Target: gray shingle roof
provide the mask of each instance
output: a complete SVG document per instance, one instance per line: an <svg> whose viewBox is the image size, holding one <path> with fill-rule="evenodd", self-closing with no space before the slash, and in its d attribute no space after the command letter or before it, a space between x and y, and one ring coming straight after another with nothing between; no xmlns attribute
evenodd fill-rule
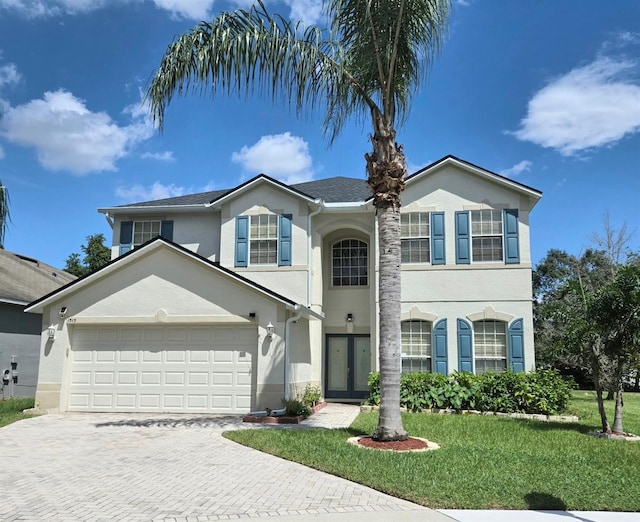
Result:
<svg viewBox="0 0 640 522"><path fill-rule="evenodd" d="M7 300L28 303L43 296L76 279L76 277L62 270L53 267L38 260L0 249L0 300Z"/></svg>
<svg viewBox="0 0 640 522"><path fill-rule="evenodd" d="M354 202L363 201L371 196L366 180L343 177L335 177L308 182L288 185L293 189L315 199L320 198L329 203L336 202ZM208 204L235 190L238 187L234 188L200 193L131 204L121 205L120 209L128 207L198 205Z"/></svg>

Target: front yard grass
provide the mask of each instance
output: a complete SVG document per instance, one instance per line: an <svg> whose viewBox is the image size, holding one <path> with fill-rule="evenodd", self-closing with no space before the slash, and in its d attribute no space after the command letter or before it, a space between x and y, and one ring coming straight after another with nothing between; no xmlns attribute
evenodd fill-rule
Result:
<svg viewBox="0 0 640 522"><path fill-rule="evenodd" d="M34 398L11 398L13 399L0 400L0 427L4 426L23 419L31 417L32 415L22 413L23 409L33 408L34 404Z"/></svg>
<svg viewBox="0 0 640 522"><path fill-rule="evenodd" d="M590 392L574 392L569 411L582 417L580 423L556 423L488 416L439 415L414 413L403 414L404 425L411 435L426 438L439 444L441 450L419 453L401 453L374 451L356 447L346 442L350 436L373 433L377 422L377 413L361 413L349 429L331 430L288 430L276 429L242 430L224 434L231 440L368 486L392 495L434 508L465 509L547 509L625 511L640 511L640 443L599 439L587 435L600 428L594 393ZM624 415L624 431L640 434L640 394L626 393ZM608 407L612 423L613 405L609 400Z"/></svg>

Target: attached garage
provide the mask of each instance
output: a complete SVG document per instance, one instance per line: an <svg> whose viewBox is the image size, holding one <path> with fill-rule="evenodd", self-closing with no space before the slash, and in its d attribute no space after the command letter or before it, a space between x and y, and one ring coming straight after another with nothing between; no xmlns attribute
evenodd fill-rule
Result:
<svg viewBox="0 0 640 522"><path fill-rule="evenodd" d="M246 413L251 409L253 366L256 356L258 334L256 325L246 326L229 325L203 326L75 327L71 337L68 411L116 412L227 413L231 414Z"/></svg>

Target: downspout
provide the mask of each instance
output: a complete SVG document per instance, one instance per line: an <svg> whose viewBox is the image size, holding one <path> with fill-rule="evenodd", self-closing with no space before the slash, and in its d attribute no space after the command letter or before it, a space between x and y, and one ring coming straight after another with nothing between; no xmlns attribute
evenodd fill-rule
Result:
<svg viewBox="0 0 640 522"><path fill-rule="evenodd" d="M316 199L314 202L317 206L316 210L308 214L307 232L308 240L308 250L307 254L308 266L307 274L308 284L307 292L308 302L308 308L312 309L312 237L312 229L311 225L313 217L321 212L324 208L324 201L321 199Z"/></svg>
<svg viewBox="0 0 640 522"><path fill-rule="evenodd" d="M108 212L104 214L105 218L109 225L112 230L114 226L114 219L110 216Z"/></svg>
<svg viewBox="0 0 640 522"><path fill-rule="evenodd" d="M285 333L284 340L285 344L284 349L284 396L286 402L290 397L289 386L289 375L290 353L289 349L290 339L290 327L291 323L296 322L302 317L302 310L300 305L296 303L294 310L296 314L285 321Z"/></svg>
<svg viewBox="0 0 640 522"><path fill-rule="evenodd" d="M289 400L290 396L288 383L289 379L289 371L290 357L289 353L290 333L290 324L299 320L303 314L301 305L297 304L294 306L295 315L287 319L285 323L284 344L284 370L283 374L284 384L284 397L285 401ZM266 410L254 411L249 413L249 415L258 416L266 416L267 414ZM284 408L283 409L271 410L271 414L282 415L286 412Z"/></svg>

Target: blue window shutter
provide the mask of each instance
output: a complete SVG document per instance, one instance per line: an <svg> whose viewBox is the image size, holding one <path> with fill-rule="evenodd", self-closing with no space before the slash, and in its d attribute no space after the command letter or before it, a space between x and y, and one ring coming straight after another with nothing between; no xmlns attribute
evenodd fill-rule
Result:
<svg viewBox="0 0 640 522"><path fill-rule="evenodd" d="M292 259L291 261L292 231L292 214L283 214L279 216L278 245L278 266L291 266Z"/></svg>
<svg viewBox="0 0 640 522"><path fill-rule="evenodd" d="M236 237L235 260L235 267L244 267L248 266L248 246L249 224L249 216L236 216Z"/></svg>
<svg viewBox="0 0 640 522"><path fill-rule="evenodd" d="M457 319L457 326L458 348L458 371L463 372L473 372L473 367L472 336L473 332L470 324L466 321L462 319Z"/></svg>
<svg viewBox="0 0 640 522"><path fill-rule="evenodd" d="M431 265L440 265L445 264L445 237L444 216L444 212L432 212L430 216L431 234Z"/></svg>
<svg viewBox="0 0 640 522"><path fill-rule="evenodd" d="M518 209L504 209L504 222L505 264L515 264L520 262L519 249L518 216Z"/></svg>
<svg viewBox="0 0 640 522"><path fill-rule="evenodd" d="M161 224L161 231L160 236L170 241L173 241L173 221L162 221Z"/></svg>
<svg viewBox="0 0 640 522"><path fill-rule="evenodd" d="M470 241L469 218L469 211L456 211L455 216L456 242L456 264L470 264Z"/></svg>
<svg viewBox="0 0 640 522"><path fill-rule="evenodd" d="M448 375L447 352L448 352L447 341L447 319L443 319L434 324L433 330L433 351L432 355L433 365L433 372Z"/></svg>
<svg viewBox="0 0 640 522"><path fill-rule="evenodd" d="M133 232L133 221L127 221L125 222L121 222L120 227L119 250L119 256L131 250L133 245L132 246Z"/></svg>
<svg viewBox="0 0 640 522"><path fill-rule="evenodd" d="M524 342L523 319L518 319L513 322L509 328L509 364L513 372L525 372L524 346Z"/></svg>

